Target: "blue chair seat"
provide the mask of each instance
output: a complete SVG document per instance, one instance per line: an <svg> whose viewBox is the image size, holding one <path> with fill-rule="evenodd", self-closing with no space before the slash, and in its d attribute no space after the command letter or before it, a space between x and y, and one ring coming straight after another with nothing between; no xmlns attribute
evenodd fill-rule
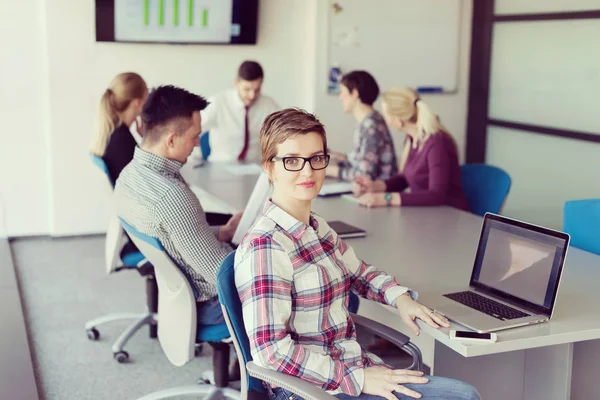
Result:
<svg viewBox="0 0 600 400"><path fill-rule="evenodd" d="M197 329L196 341L201 342L218 343L225 339L229 338L231 336L229 332L228 328L226 324L220 324L216 325L199 325Z"/></svg>
<svg viewBox="0 0 600 400"><path fill-rule="evenodd" d="M122 257L122 261L125 266L131 268L137 268L139 262L140 262L145 258L142 254L142 253L138 251L139 252L132 252L127 254Z"/></svg>

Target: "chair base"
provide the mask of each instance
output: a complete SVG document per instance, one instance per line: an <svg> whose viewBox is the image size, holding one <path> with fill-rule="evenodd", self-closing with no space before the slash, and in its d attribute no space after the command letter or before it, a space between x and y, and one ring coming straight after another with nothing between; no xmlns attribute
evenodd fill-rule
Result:
<svg viewBox="0 0 600 400"><path fill-rule="evenodd" d="M190 385L179 387L166 389L148 394L138 399L139 400L153 400L166 399L178 396L197 395L205 395L204 400L219 400L225 398L235 400L241 399L241 392L228 388L218 388L213 386L203 385Z"/></svg>
<svg viewBox="0 0 600 400"><path fill-rule="evenodd" d="M133 319L135 320L128 328L124 330L114 343L112 347L113 355L121 362L125 362L128 357L127 353L123 349L126 343L145 325L149 325L150 329L150 337L155 337L158 318L157 314L148 312L146 313L115 313L102 316L86 322L85 328L88 333L88 337L92 340L97 340L99 336L97 326L110 322L116 321ZM125 356L117 358L117 354L121 354Z"/></svg>

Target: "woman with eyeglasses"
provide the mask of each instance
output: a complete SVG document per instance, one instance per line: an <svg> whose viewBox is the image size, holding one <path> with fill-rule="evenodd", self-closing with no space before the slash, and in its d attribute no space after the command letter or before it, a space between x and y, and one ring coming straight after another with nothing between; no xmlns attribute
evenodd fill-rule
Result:
<svg viewBox="0 0 600 400"><path fill-rule="evenodd" d="M418 318L435 328L449 325L445 318L413 300L415 293L398 284L395 279L360 260L351 248L331 229L323 218L311 212L311 202L318 194L325 178L325 169L329 162L324 127L314 115L298 109L287 109L272 114L264 121L260 134L263 167L273 186L273 194L264 211L239 245L235 259L235 280L242 304L243 317L250 343L253 359L258 365L298 377L341 399L359 399L363 400L420 398L433 399L480 399L476 390L468 384L450 379L424 376L418 371L394 370L376 356L362 349L356 339L355 327L348 311L348 300L350 291L372 300L398 308L401 319L418 335L419 329L413 319ZM283 388L269 387L271 399L300 399Z"/></svg>

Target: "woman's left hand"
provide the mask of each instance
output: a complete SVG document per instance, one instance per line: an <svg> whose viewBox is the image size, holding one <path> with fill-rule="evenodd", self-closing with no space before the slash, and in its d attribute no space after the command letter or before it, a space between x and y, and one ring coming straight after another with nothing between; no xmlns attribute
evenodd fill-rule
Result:
<svg viewBox="0 0 600 400"><path fill-rule="evenodd" d="M370 192L362 195L358 198L358 203L363 206L370 207L378 207L387 206L387 202L384 197L385 193L378 193Z"/></svg>
<svg viewBox="0 0 600 400"><path fill-rule="evenodd" d="M437 330L440 326L448 328L450 327L449 321L443 316L435 312L429 308L415 301L408 295L401 295L396 301L396 306L400 313L401 318L408 327L418 336L420 332L419 326L414 322L415 318L418 318Z"/></svg>

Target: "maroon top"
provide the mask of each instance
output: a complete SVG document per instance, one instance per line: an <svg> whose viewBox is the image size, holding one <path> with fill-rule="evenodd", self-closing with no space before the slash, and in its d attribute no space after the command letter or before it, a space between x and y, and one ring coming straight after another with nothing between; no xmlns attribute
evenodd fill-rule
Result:
<svg viewBox="0 0 600 400"><path fill-rule="evenodd" d="M410 186L411 192L401 193L401 206L430 206L447 205L464 210L469 211L468 203L462 189L460 168L458 161L458 157L454 143L448 135L443 133L432 134L421 150L411 148L408 154L403 173L395 176L385 181L387 192L400 192ZM409 136L407 140L412 141Z"/></svg>

